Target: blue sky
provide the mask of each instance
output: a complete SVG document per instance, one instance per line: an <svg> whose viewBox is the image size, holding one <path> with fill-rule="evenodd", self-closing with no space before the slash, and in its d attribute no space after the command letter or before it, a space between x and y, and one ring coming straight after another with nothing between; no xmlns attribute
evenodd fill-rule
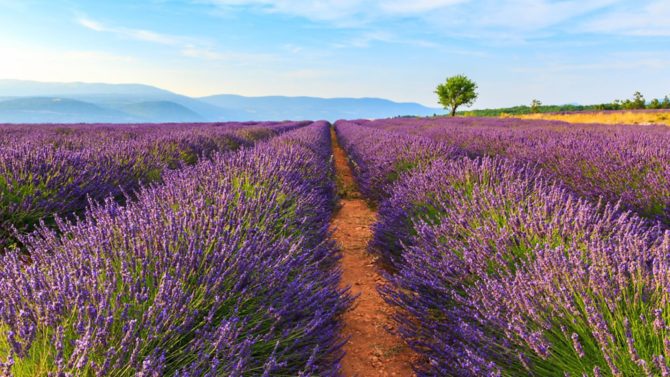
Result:
<svg viewBox="0 0 670 377"><path fill-rule="evenodd" d="M380 97L437 106L433 88L447 76L464 73L478 82L480 97L475 108L527 104L535 97L546 103L595 103L630 97L636 89L651 98L670 94L670 1L574 0L551 1L547 0L322 0L215 0L91 1L77 0L23 1L0 0L0 78L52 81L74 81L149 84L192 96L226 93L249 95L308 95L328 97Z"/></svg>

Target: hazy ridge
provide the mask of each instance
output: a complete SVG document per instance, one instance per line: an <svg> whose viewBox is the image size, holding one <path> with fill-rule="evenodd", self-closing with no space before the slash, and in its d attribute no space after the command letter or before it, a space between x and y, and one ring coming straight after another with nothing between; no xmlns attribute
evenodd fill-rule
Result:
<svg viewBox="0 0 670 377"><path fill-rule="evenodd" d="M14 80L0 80L0 123L92 123L96 122L115 123L142 122L210 122L219 121L324 119L328 120L364 118L381 118L410 115L425 116L443 112L439 109L430 108L416 103L400 103L378 98L335 98L274 96L250 97L226 94L197 98L188 97L152 86L137 84L54 83Z"/></svg>

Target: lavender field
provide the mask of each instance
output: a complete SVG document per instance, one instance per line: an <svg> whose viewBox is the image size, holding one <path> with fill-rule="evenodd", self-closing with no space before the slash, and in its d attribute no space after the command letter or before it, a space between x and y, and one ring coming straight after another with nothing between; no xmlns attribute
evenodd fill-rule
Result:
<svg viewBox="0 0 670 377"><path fill-rule="evenodd" d="M13 179L3 187L6 212L23 221L56 211L52 223L42 222L32 234L17 234L21 250L5 249L0 266L0 374L21 376L62 375L191 375L336 375L340 351L337 318L350 301L347 292L338 288L337 254L333 244L327 240L326 229L334 203L329 130L327 123L285 123L172 126L38 128L10 127L5 134L16 142L3 145L3 155L17 155L17 149L5 145L38 146L45 157L22 155L23 160L3 160L3 167ZM90 205L77 221L62 217L81 209L88 199ZM127 192L122 202L114 194Z"/></svg>
<svg viewBox="0 0 670 377"><path fill-rule="evenodd" d="M377 289L392 310L393 325L388 330L409 346L414 373L419 376L670 376L670 279L670 128L662 126L586 125L510 119L437 117L327 122L276 122L110 125L3 125L0 134L0 376L340 376L347 361L346 315L360 299L343 275L342 251L329 227L345 196L332 154L342 145L359 191L376 213L367 249L383 276Z"/></svg>
<svg viewBox="0 0 670 377"><path fill-rule="evenodd" d="M670 0L260 0L0 1L0 377L670 377Z"/></svg>
<svg viewBox="0 0 670 377"><path fill-rule="evenodd" d="M387 302L398 308L396 319L400 334L422 358L416 367L420 376L516 376L529 375L552 376L643 376L668 375L669 340L668 271L670 260L670 235L668 217L670 206L670 128L651 126L580 126L557 122L467 118L463 119L394 119L374 121L337 122L336 128L353 161L363 192L380 207L369 250L386 264L388 281L380 288Z"/></svg>

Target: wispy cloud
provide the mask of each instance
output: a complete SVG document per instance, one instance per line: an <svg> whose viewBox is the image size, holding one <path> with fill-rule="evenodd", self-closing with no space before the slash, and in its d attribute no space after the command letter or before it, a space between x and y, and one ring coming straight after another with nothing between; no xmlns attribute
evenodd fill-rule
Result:
<svg viewBox="0 0 670 377"><path fill-rule="evenodd" d="M0 56L12 56L12 59L0 59L0 72L6 77L21 79L52 81L58 80L67 81L78 81L82 80L99 81L103 74L112 71L117 73L128 67L137 67L143 64L131 56L96 50L70 49L65 50L55 49L48 46L30 46L5 40L0 40Z"/></svg>
<svg viewBox="0 0 670 377"><path fill-rule="evenodd" d="M416 0L412 1L402 0L394 0L392 1L379 1L379 8L387 13L404 15L421 13L433 11L439 9L447 8L454 5L467 2L469 0Z"/></svg>
<svg viewBox="0 0 670 377"><path fill-rule="evenodd" d="M439 46L439 44L435 42L423 39L402 37L388 31L379 30L375 31L366 31L357 36L343 41L339 41L333 44L333 47L338 48L365 48L370 47L370 45L378 42L390 44L396 44L409 45L417 47L430 48L434 48Z"/></svg>
<svg viewBox="0 0 670 377"><path fill-rule="evenodd" d="M190 46L184 46L181 50L181 54L188 57L199 58L213 61L232 62L243 62L266 63L275 61L279 58L273 54L261 53L233 52L223 52L203 47L188 45Z"/></svg>
<svg viewBox="0 0 670 377"><path fill-rule="evenodd" d="M74 60L91 61L121 62L128 63L133 63L137 62L137 59L131 56L115 54L107 52L102 51L90 50L72 50L70 51L65 51L62 55L67 58L70 58Z"/></svg>
<svg viewBox="0 0 670 377"><path fill-rule="evenodd" d="M501 29L511 32L525 32L538 31L557 26L563 25L581 17L589 17L622 0L565 0L561 1L541 0L507 0L501 1L487 0L462 9L471 12L468 16L462 11L453 16L465 24L470 23L476 28L494 30ZM481 8L481 12L475 11Z"/></svg>
<svg viewBox="0 0 670 377"><path fill-rule="evenodd" d="M393 40L393 35L388 32L380 31L369 31L357 36L344 41L340 41L334 44L334 47L339 48L364 48L369 47L371 43L378 42L383 42L388 43Z"/></svg>
<svg viewBox="0 0 670 377"><path fill-rule="evenodd" d="M137 29L122 27L112 27L87 17L80 17L75 21L82 26L92 31L115 34L121 37L140 41L175 47L179 54L186 57L212 61L229 62L245 62L262 63L271 61L275 59L273 55L265 53L256 53L225 51L220 51L213 46L211 42L206 41L195 38L175 35L165 34L143 29Z"/></svg>
<svg viewBox="0 0 670 377"><path fill-rule="evenodd" d="M326 22L335 27L370 28L377 30L386 30L395 26L392 22L410 19L429 25L442 36L454 36L485 39L496 38L513 39L538 37L532 33L594 32L608 34L624 34L644 36L657 35L670 35L670 2L666 0L643 0L632 2L625 0L461 0L245 0L197 0L215 5L228 12L244 9L253 11L297 17L317 22Z"/></svg>
<svg viewBox="0 0 670 377"><path fill-rule="evenodd" d="M386 17L390 15L398 15L405 16L409 14L417 14L437 9L448 7L452 5L469 1L467 0L417 0L410 2L403 0L198 0L216 5L226 10L231 11L241 8L250 8L260 11L300 17L319 22L328 22L340 27L360 26Z"/></svg>
<svg viewBox="0 0 670 377"><path fill-rule="evenodd" d="M281 47L286 51L287 51L293 54L297 54L303 51L305 49L302 47L294 44L288 43L289 44L285 44Z"/></svg>
<svg viewBox="0 0 670 377"><path fill-rule="evenodd" d="M316 79L329 78L337 76L338 72L334 70L314 69L307 68L297 70L289 71L282 73L281 76L285 78L299 80L312 80Z"/></svg>
<svg viewBox="0 0 670 377"><path fill-rule="evenodd" d="M670 2L667 0L658 0L654 1L649 1L629 2L606 13L598 18L586 21L583 25L583 31L599 33L628 35L635 36L670 36Z"/></svg>
<svg viewBox="0 0 670 377"><path fill-rule="evenodd" d="M598 56L571 58L562 57L560 54L545 54L538 56L539 60L534 62L534 66L528 66L520 65L512 68L512 72L541 74L562 73L599 72L621 72L634 70L638 71L655 72L666 70L670 65L670 52L648 51L636 51L632 52L613 52Z"/></svg>
<svg viewBox="0 0 670 377"><path fill-rule="evenodd" d="M20 11L25 11L27 8L25 3L11 0L0 0L0 8L3 8L11 10Z"/></svg>
<svg viewBox="0 0 670 377"><path fill-rule="evenodd" d="M121 27L114 27L108 26L98 21L85 17L81 17L76 20L80 25L90 30L115 34L122 37L130 39L167 45L177 45L189 42L189 38L164 34L142 29L137 29Z"/></svg>

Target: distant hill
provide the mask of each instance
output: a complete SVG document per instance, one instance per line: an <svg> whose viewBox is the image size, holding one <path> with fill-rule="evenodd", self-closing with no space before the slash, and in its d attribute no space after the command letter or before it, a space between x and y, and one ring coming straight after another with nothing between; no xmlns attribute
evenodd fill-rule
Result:
<svg viewBox="0 0 670 377"><path fill-rule="evenodd" d="M414 103L399 103L377 98L335 98L271 96L261 97L247 97L235 95L217 95L200 98L204 102L224 108L234 109L250 114L260 120L285 119L330 119L381 118L406 115L426 116L442 112L437 109L433 109Z"/></svg>
<svg viewBox="0 0 670 377"><path fill-rule="evenodd" d="M181 95L149 85L133 84L61 83L50 83L16 80L0 80L0 123L63 123L96 122L122 123L133 122L176 122L311 119L324 119L329 120L361 118L380 118L409 115L422 116L440 114L443 110L430 108L414 103L399 103L379 98L334 98L273 96L261 97L247 97L227 94L196 98Z"/></svg>
<svg viewBox="0 0 670 377"><path fill-rule="evenodd" d="M115 110L100 107L90 103L70 99L56 98L28 97L30 98L19 98L0 101L0 123L59 123L82 122L133 122L138 120L136 118Z"/></svg>
<svg viewBox="0 0 670 377"><path fill-rule="evenodd" d="M160 122L201 122L205 120L202 116L186 107L176 103L168 101L147 101L126 105L121 108L122 111L133 116L149 121Z"/></svg>
<svg viewBox="0 0 670 377"><path fill-rule="evenodd" d="M94 83L84 83L78 82L66 83L44 82L20 80L0 79L0 97L6 97L11 96L15 97L48 96L53 97L67 95L121 95L125 96L134 95L141 96L167 94L171 94L171 92L147 85L137 84L116 84Z"/></svg>
<svg viewBox="0 0 670 377"><path fill-rule="evenodd" d="M210 105L199 100L148 85L136 84L111 84L89 83L51 83L17 80L0 80L0 102L4 98L25 97L56 97L67 98L93 104L102 107L119 111L123 113L124 107L145 102L161 102L168 101L182 106L197 114L200 120L212 120L225 119L231 117L233 112ZM156 120L144 120L159 122L166 117L158 116ZM4 120L0 118L0 122ZM175 117L174 121L178 121Z"/></svg>

